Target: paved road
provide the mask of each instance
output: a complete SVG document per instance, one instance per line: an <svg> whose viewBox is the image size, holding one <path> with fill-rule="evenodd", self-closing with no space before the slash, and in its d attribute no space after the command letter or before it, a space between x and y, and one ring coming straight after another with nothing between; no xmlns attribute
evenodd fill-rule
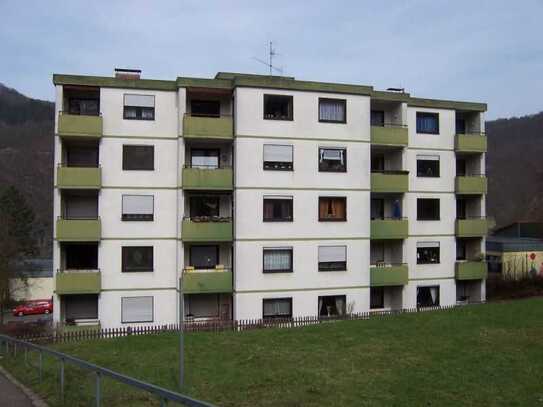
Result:
<svg viewBox="0 0 543 407"><path fill-rule="evenodd" d="M10 313L5 313L4 316L4 320L7 322L23 322L21 323L35 322L39 320L43 320L52 321L52 316L51 314L47 315L43 314L37 315L28 315L20 317L14 316Z"/></svg>
<svg viewBox="0 0 543 407"><path fill-rule="evenodd" d="M21 407L33 407L33 404L29 398L23 393L21 389L15 385L10 381L0 372L0 406Z"/></svg>

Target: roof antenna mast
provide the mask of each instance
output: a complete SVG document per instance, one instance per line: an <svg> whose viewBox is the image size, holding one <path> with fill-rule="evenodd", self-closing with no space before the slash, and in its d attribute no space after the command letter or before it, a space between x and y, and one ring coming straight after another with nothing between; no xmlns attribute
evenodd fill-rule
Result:
<svg viewBox="0 0 543 407"><path fill-rule="evenodd" d="M282 75L283 73L283 68L281 67L277 67L273 65L273 57L278 55L273 47L273 43L270 41L269 43L268 60L267 62L258 58L254 57L252 58L255 60L265 65L269 68L269 75L271 76L273 75L273 71L275 71Z"/></svg>

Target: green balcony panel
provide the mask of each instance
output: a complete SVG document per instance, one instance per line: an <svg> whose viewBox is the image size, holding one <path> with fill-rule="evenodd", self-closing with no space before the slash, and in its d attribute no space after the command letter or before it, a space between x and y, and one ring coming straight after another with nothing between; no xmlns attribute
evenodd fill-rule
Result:
<svg viewBox="0 0 543 407"><path fill-rule="evenodd" d="M233 139L233 122L231 117L201 117L186 115L185 114L183 122L183 137L190 138L200 138L223 139Z"/></svg>
<svg viewBox="0 0 543 407"><path fill-rule="evenodd" d="M63 189L71 188L86 189L97 189L101 188L101 168L81 167L58 167L57 172L57 187Z"/></svg>
<svg viewBox="0 0 543 407"><path fill-rule="evenodd" d="M96 138L102 137L103 129L103 121L101 116L72 115L63 113L59 114L58 127L58 134L63 137L73 137Z"/></svg>
<svg viewBox="0 0 543 407"><path fill-rule="evenodd" d="M186 219L182 223L182 240L185 242L215 242L232 241L232 221L224 222L197 222Z"/></svg>
<svg viewBox="0 0 543 407"><path fill-rule="evenodd" d="M487 150L487 137L482 134L456 134L456 144L455 148L456 152L475 153L485 153Z"/></svg>
<svg viewBox="0 0 543 407"><path fill-rule="evenodd" d="M383 286L395 286L406 285L408 282L408 268L407 264L400 264L396 265L377 267L370 267L370 286L374 287Z"/></svg>
<svg viewBox="0 0 543 407"><path fill-rule="evenodd" d="M487 178L484 176L456 176L456 185L455 189L457 194L474 195L487 194Z"/></svg>
<svg viewBox="0 0 543 407"><path fill-rule="evenodd" d="M184 189L203 190L232 190L233 186L233 174L232 169L208 169L188 168L184 168L182 175L182 186Z"/></svg>
<svg viewBox="0 0 543 407"><path fill-rule="evenodd" d="M384 173L371 173L371 192L388 193L403 193L408 191L409 178L407 171L396 171L398 172Z"/></svg>
<svg viewBox="0 0 543 407"><path fill-rule="evenodd" d="M371 144L377 145L404 146L408 145L408 127L391 127L375 126L371 126Z"/></svg>
<svg viewBox="0 0 543 407"><path fill-rule="evenodd" d="M459 237L482 237L487 235L488 229L488 222L486 218L475 218L471 219L457 219L456 224L456 235Z"/></svg>
<svg viewBox="0 0 543 407"><path fill-rule="evenodd" d="M58 241L90 242L100 241L101 235L101 223L100 219L58 219L56 225L56 237Z"/></svg>
<svg viewBox="0 0 543 407"><path fill-rule="evenodd" d="M224 293L230 293L233 291L232 286L232 272L227 271L215 272L202 272L192 271L192 272L183 272L182 287L184 294Z"/></svg>
<svg viewBox="0 0 543 407"><path fill-rule="evenodd" d="M408 237L408 219L377 219L375 220L371 220L371 239L379 240L394 239L404 239Z"/></svg>
<svg viewBox="0 0 543 407"><path fill-rule="evenodd" d="M457 280L478 280L487 278L487 263L483 261L467 261L463 262L456 262L455 276Z"/></svg>
<svg viewBox="0 0 543 407"><path fill-rule="evenodd" d="M62 272L56 274L55 285L55 291L58 295L79 294L99 294L101 290L101 272Z"/></svg>

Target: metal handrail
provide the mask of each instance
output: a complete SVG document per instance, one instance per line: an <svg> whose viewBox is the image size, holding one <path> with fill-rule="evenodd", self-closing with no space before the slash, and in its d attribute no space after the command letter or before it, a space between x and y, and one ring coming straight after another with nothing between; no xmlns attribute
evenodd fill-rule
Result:
<svg viewBox="0 0 543 407"><path fill-rule="evenodd" d="M192 266L185 266L182 271L185 273L199 273L220 272L228 272L232 271L232 267L230 265L229 267L215 268L211 267L207 268L195 268Z"/></svg>
<svg viewBox="0 0 543 407"><path fill-rule="evenodd" d="M63 215L58 215L57 218L59 220L100 220L100 216L90 217L76 217L78 218L67 217Z"/></svg>
<svg viewBox="0 0 543 407"><path fill-rule="evenodd" d="M470 216L457 217L458 220L462 220L479 219L487 219L487 217L485 216L474 216L468 215Z"/></svg>
<svg viewBox="0 0 543 407"><path fill-rule="evenodd" d="M64 115L81 116L98 117L102 117L102 112L98 112L98 114L78 114L70 113L66 111L62 110L59 110L59 115Z"/></svg>
<svg viewBox="0 0 543 407"><path fill-rule="evenodd" d="M57 274L61 274L66 273L66 274L75 273L73 274L80 273L86 273L84 272L93 273L99 273L101 272L100 268L79 269L65 269L57 268L56 271Z"/></svg>
<svg viewBox="0 0 543 407"><path fill-rule="evenodd" d="M409 171L407 170L376 170L372 169L371 171L372 175L374 173L378 173L388 175L404 175L409 174Z"/></svg>
<svg viewBox="0 0 543 407"><path fill-rule="evenodd" d="M58 163L57 166L59 168L101 168L101 165L89 165L91 164L85 165L80 165L82 164L74 165L68 165L68 163Z"/></svg>
<svg viewBox="0 0 543 407"><path fill-rule="evenodd" d="M407 265L407 263L399 262L377 262L373 264L370 264L370 267L381 268L388 268L396 266L402 266Z"/></svg>
<svg viewBox="0 0 543 407"><path fill-rule="evenodd" d="M90 371L96 373L96 384L95 391L96 405L100 407L101 395L101 380L102 376L110 378L119 382L150 393L158 397L162 402L171 401L183 404L187 406L202 407L212 407L213 405L207 402L201 401L190 397L122 374L69 355L61 352L20 340L4 335L0 335L0 351L2 342L5 343L7 355L9 351L8 344L13 344L16 353L16 347L20 346L23 348L33 350L38 352L40 356L39 361L39 369L40 383L43 375L43 354L49 355L61 361L60 370L61 397L63 397L65 380L64 379L65 370L63 365L67 362L71 363L76 366Z"/></svg>
<svg viewBox="0 0 543 407"><path fill-rule="evenodd" d="M186 112L184 115L184 116L195 117L212 118L216 118L231 117L234 115L230 114L224 114L220 113L219 115L203 114L197 114L190 112Z"/></svg>
<svg viewBox="0 0 543 407"><path fill-rule="evenodd" d="M400 216L399 217L389 216L384 216L382 217L371 217L371 220L408 220L408 217L404 217Z"/></svg>
<svg viewBox="0 0 543 407"><path fill-rule="evenodd" d="M185 163L183 168L192 169L205 169L209 170L224 169L232 169L232 166L227 164L221 164L217 166L215 165L203 165L201 164L193 165L190 163Z"/></svg>
<svg viewBox="0 0 543 407"><path fill-rule="evenodd" d="M391 127L404 128L408 128L408 125L404 124L388 123L383 123L382 125L378 124L370 124L372 128L373 127Z"/></svg>
<svg viewBox="0 0 543 407"><path fill-rule="evenodd" d="M466 131L463 133L456 132L457 135L472 136L486 136L486 132L476 131L472 132L470 131Z"/></svg>
<svg viewBox="0 0 543 407"><path fill-rule="evenodd" d="M457 173L456 177L486 177L487 175L488 174L478 173L470 173L472 172L462 175L458 175Z"/></svg>
<svg viewBox="0 0 543 407"><path fill-rule="evenodd" d="M193 216L195 217L188 216L184 216L183 219L184 220L190 221L196 223L214 222L218 223L225 222L230 222L232 221L232 217L211 216ZM194 220L198 218L200 219L198 220Z"/></svg>

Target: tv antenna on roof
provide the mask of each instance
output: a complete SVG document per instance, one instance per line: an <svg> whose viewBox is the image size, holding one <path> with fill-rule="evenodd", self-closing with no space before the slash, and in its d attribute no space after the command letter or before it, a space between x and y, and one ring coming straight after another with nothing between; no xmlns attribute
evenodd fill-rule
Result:
<svg viewBox="0 0 543 407"><path fill-rule="evenodd" d="M283 73L283 68L281 67L277 67L273 65L273 57L277 55L278 55L273 47L273 44L270 40L269 44L269 48L268 55L269 61L267 62L261 59L254 57L252 58L255 60L265 65L269 68L269 75L271 76L273 75L273 71L275 71L282 75Z"/></svg>

